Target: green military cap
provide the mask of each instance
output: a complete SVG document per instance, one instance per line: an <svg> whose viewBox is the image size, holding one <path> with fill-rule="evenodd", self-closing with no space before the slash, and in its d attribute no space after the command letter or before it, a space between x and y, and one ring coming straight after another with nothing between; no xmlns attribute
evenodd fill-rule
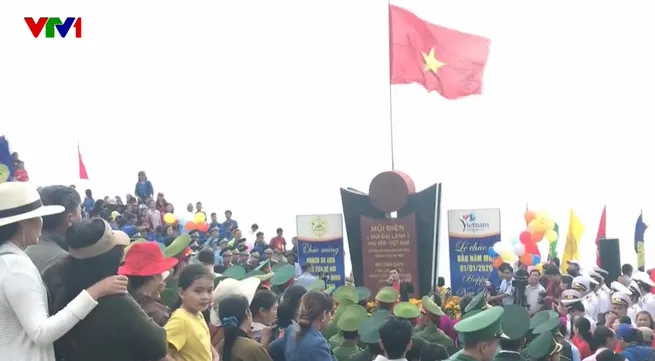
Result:
<svg viewBox="0 0 655 361"><path fill-rule="evenodd" d="M284 264L284 265L276 269L274 275L271 280L271 285L275 286L284 285L295 276L295 266L288 264Z"/></svg>
<svg viewBox="0 0 655 361"><path fill-rule="evenodd" d="M558 317L558 315L555 311L549 310L543 310L536 313L532 316L530 320L529 329L533 330L539 325L549 319Z"/></svg>
<svg viewBox="0 0 655 361"><path fill-rule="evenodd" d="M349 305L345 310L337 322L337 327L342 331L357 331L360 327L362 323L368 319L368 314L366 310L363 306L357 305Z"/></svg>
<svg viewBox="0 0 655 361"><path fill-rule="evenodd" d="M317 290L321 290L321 291L325 290L326 286L324 281L321 279L317 279L317 280L311 283L310 285L306 286L307 291Z"/></svg>
<svg viewBox="0 0 655 361"><path fill-rule="evenodd" d="M379 330L382 325L386 320L386 318L379 318L371 317L363 322L360 327L358 333L360 337L360 342L368 344L377 344L380 339Z"/></svg>
<svg viewBox="0 0 655 361"><path fill-rule="evenodd" d="M443 316L444 314L440 307L436 304L432 298L433 297L425 296L422 299L422 305L424 310L436 316Z"/></svg>
<svg viewBox="0 0 655 361"><path fill-rule="evenodd" d="M176 257L181 253L188 247L192 240L189 234L184 234L175 238L170 244L170 245L165 248L164 253L164 257Z"/></svg>
<svg viewBox="0 0 655 361"><path fill-rule="evenodd" d="M420 309L415 305L409 302L400 302L394 306L393 311L394 315L400 318L407 319L412 319L420 317Z"/></svg>
<svg viewBox="0 0 655 361"><path fill-rule="evenodd" d="M369 288L362 286L358 286L357 288L356 286L356 291L359 298L359 302L364 301L369 299L371 295L371 292Z"/></svg>
<svg viewBox="0 0 655 361"><path fill-rule="evenodd" d="M258 271L265 273L267 272L267 268L270 267L270 260L265 260L261 262L260 262L258 266L253 270Z"/></svg>
<svg viewBox="0 0 655 361"><path fill-rule="evenodd" d="M244 277L245 278L254 277L260 275L264 275L265 273L259 270L255 270L248 271Z"/></svg>
<svg viewBox="0 0 655 361"><path fill-rule="evenodd" d="M463 335L462 337L464 341L470 340L473 341L483 341L492 340L501 337L507 338L502 332L501 323L501 317L504 311L504 309L500 306L495 306L462 320L455 325L455 331Z"/></svg>
<svg viewBox="0 0 655 361"><path fill-rule="evenodd" d="M274 277L275 273L273 272L268 272L270 273L260 274L254 274L253 277L255 277L259 279L261 281L268 281L272 279Z"/></svg>
<svg viewBox="0 0 655 361"><path fill-rule="evenodd" d="M529 358L533 360L537 360L554 354L561 351L562 345L557 343L554 338L554 334L549 331L544 331L530 343L526 349L526 353Z"/></svg>
<svg viewBox="0 0 655 361"><path fill-rule="evenodd" d="M245 268L239 265L233 265L226 269L223 273L223 277L226 278L232 278L238 280L242 280L245 276L246 272Z"/></svg>
<svg viewBox="0 0 655 361"><path fill-rule="evenodd" d="M532 333L535 334L539 334L543 333L547 331L553 334L558 334L559 332L559 327L561 323L560 319L561 318L558 317L554 318L550 318L539 324L535 327Z"/></svg>
<svg viewBox="0 0 655 361"><path fill-rule="evenodd" d="M335 285L334 284L329 284L325 290L325 293L329 295L331 295L336 289Z"/></svg>
<svg viewBox="0 0 655 361"><path fill-rule="evenodd" d="M525 336L529 329L530 323L530 317L528 311L520 305L512 304L504 307L504 311L501 318L501 325L503 333L511 340L517 340Z"/></svg>
<svg viewBox="0 0 655 361"><path fill-rule="evenodd" d="M388 287L382 287L378 292L375 297L375 300L378 301L385 303L394 303L398 300L398 296L399 296L398 292L395 288L387 286Z"/></svg>
<svg viewBox="0 0 655 361"><path fill-rule="evenodd" d="M472 299L466 307L464 311L466 313L471 311L475 309L479 309L484 310L488 308L489 308L489 306L486 301L484 292L480 292L475 296Z"/></svg>
<svg viewBox="0 0 655 361"><path fill-rule="evenodd" d="M477 314L483 311L484 310L479 309L475 309L471 311L465 313L460 316L460 321Z"/></svg>
<svg viewBox="0 0 655 361"><path fill-rule="evenodd" d="M338 321L338 320L345 311L349 305L354 305L355 303L349 300L344 300L343 302L339 303L339 304L336 308L334 313L333 320Z"/></svg>
<svg viewBox="0 0 655 361"><path fill-rule="evenodd" d="M335 302L340 303L346 300L350 301L353 303L359 303L359 297L355 287L351 285L343 285L338 288L334 291L333 298Z"/></svg>
<svg viewBox="0 0 655 361"><path fill-rule="evenodd" d="M265 254L272 254L274 253L272 249L270 248L266 248L264 251Z"/></svg>

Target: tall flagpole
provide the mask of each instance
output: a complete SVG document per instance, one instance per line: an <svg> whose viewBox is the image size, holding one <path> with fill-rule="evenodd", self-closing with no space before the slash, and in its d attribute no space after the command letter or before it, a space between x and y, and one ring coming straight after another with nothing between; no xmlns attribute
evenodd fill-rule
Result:
<svg viewBox="0 0 655 361"><path fill-rule="evenodd" d="M388 23L389 29L389 115L390 137L391 163L391 167L392 171L395 170L395 162L394 139L393 111L392 102L392 95L391 80L393 60L392 43L393 36L391 32L392 32L390 4L390 0L388 0L388 5L389 19Z"/></svg>

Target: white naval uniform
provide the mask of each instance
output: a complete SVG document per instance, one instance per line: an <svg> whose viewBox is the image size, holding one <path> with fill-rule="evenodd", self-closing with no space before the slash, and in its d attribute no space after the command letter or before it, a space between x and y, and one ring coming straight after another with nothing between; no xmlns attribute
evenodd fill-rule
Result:
<svg viewBox="0 0 655 361"><path fill-rule="evenodd" d="M641 310L641 309L638 303L632 305L627 308L627 315L632 321L633 325L636 325L637 315Z"/></svg>
<svg viewBox="0 0 655 361"><path fill-rule="evenodd" d="M609 288L604 284L597 292L596 296L598 300L596 310L596 314L605 314L612 310L610 292Z"/></svg>
<svg viewBox="0 0 655 361"><path fill-rule="evenodd" d="M643 296L639 302L639 306L641 310L648 311L650 314L652 319L655 319L655 294L649 293Z"/></svg>
<svg viewBox="0 0 655 361"><path fill-rule="evenodd" d="M598 300L596 296L592 291L583 297L581 301L585 308L585 312L586 316L589 316L590 320L595 326L597 315L597 306Z"/></svg>

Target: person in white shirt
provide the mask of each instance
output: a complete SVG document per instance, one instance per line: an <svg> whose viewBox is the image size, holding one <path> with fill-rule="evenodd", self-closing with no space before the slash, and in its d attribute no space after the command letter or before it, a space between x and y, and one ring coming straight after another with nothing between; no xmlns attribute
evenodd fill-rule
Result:
<svg viewBox="0 0 655 361"><path fill-rule="evenodd" d="M589 277L582 275L574 278L572 285L572 288L580 293L582 297L581 301L584 307L586 313L593 322L591 323L595 324L596 312L594 303L593 298L588 296L588 295L592 293L591 285L592 281Z"/></svg>
<svg viewBox="0 0 655 361"><path fill-rule="evenodd" d="M594 343L597 347L595 353L589 356L581 361L596 361L597 355L603 351L608 350L614 350L616 346L617 341L615 332L610 328L603 326L599 326L594 330L593 335L593 339Z"/></svg>
<svg viewBox="0 0 655 361"><path fill-rule="evenodd" d="M610 274L605 270L599 267L595 266L593 268L593 272L590 272L590 276L597 281L599 285L596 288L595 292L597 300L596 309L596 320L600 323L604 323L604 316L607 312L611 311L611 301L610 296L611 292L609 288L605 285L605 279Z"/></svg>
<svg viewBox="0 0 655 361"><path fill-rule="evenodd" d="M509 305L514 303L514 290L512 286L513 274L513 270L512 266L507 263L502 263L499 267L499 271L502 277L502 279L498 294L494 296L487 297L487 302L490 303L496 301L500 301L504 305Z"/></svg>
<svg viewBox="0 0 655 361"><path fill-rule="evenodd" d="M318 277L314 276L312 273L312 265L308 263L304 263L301 268L302 270L302 274L296 279L295 284L297 284L303 286L307 288L308 287L318 280Z"/></svg>
<svg viewBox="0 0 655 361"><path fill-rule="evenodd" d="M528 279L528 284L525 290L525 295L527 306L528 311L530 316L531 316L540 311L543 307L544 300L546 289L541 285L539 281L541 276L539 270L535 269L530 270L530 275Z"/></svg>
<svg viewBox="0 0 655 361"><path fill-rule="evenodd" d="M392 317L384 322L379 330L380 340L380 344L383 354L376 357L374 361L397 361L399 360L406 361L406 353L410 350L412 343L413 328L410 323L403 319Z"/></svg>
<svg viewBox="0 0 655 361"><path fill-rule="evenodd" d="M638 272L633 275L633 279L637 284L640 292L642 296L639 301L639 306L641 310L646 311L651 315L651 318L655 319L655 295L651 293L653 287L655 287L655 282L653 282L648 274L644 272Z"/></svg>
<svg viewBox="0 0 655 361"><path fill-rule="evenodd" d="M37 244L43 223L42 216L54 215L64 212L63 206L43 206L38 193L29 183L17 182L0 183L0 253L0 326L0 358L4 360L55 361L53 342L62 337L95 308L99 298L112 294L127 294L127 276L111 276L84 290L65 307L50 318L47 291L38 270L24 251L27 246Z"/></svg>

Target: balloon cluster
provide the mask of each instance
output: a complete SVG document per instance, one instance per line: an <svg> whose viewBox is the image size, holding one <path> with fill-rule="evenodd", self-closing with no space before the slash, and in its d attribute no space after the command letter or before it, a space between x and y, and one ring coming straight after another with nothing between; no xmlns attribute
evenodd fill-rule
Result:
<svg viewBox="0 0 655 361"><path fill-rule="evenodd" d="M527 266L535 266L540 264L541 260L541 255L537 245L544 238L552 243L558 240L558 228L555 222L542 212L536 212L529 210L525 210L524 217L526 224L526 230L520 233L519 237L512 240L511 244L506 242L496 242L489 250L489 256L493 258L492 264L494 268L497 268L504 262L512 264L517 261Z"/></svg>
<svg viewBox="0 0 655 361"><path fill-rule="evenodd" d="M209 231L209 225L206 221L206 217L204 213L196 213L193 220L186 221L183 219L177 219L177 217L171 213L166 213L163 218L165 224L169 225L180 224L184 224L185 230L189 232L197 230L197 231L205 233Z"/></svg>

